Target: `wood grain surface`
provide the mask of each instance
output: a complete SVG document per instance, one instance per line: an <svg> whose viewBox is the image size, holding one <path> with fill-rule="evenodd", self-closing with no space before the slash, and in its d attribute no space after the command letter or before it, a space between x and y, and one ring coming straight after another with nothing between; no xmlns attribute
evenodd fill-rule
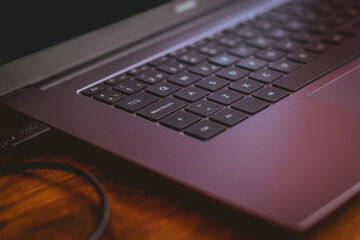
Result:
<svg viewBox="0 0 360 240"><path fill-rule="evenodd" d="M141 169L82 142L59 132L53 131L0 157L0 166L11 162L26 161L46 161L66 163L89 171L95 175L103 185L110 199L111 213L109 224L101 239L151 240L220 239L228 240L279 239L320 240L338 239L345 240L360 239L360 196L354 198L315 227L304 233L291 233L238 213L234 213L223 207L160 177ZM91 186L79 177L67 172L55 170L30 170L25 172L0 175L0 239L87 239L98 222L100 214L100 200ZM29 119L6 108L0 106L0 136L26 123Z"/></svg>

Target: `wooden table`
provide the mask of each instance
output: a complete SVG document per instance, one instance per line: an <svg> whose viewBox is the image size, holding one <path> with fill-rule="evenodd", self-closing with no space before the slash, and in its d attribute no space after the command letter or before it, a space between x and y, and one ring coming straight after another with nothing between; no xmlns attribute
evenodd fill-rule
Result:
<svg viewBox="0 0 360 240"><path fill-rule="evenodd" d="M174 240L191 239L302 239L344 239L360 239L360 196L356 197L312 229L304 233L291 233L268 225L243 215L231 213L226 209L164 179L141 169L62 133L53 131L19 148L0 158L0 164L21 161L46 161L67 163L90 171L100 180L108 194L111 206L111 215L108 227L101 239L149 239L153 240L164 239ZM52 170L32 170L25 173L0 176L0 239L86 239L97 224L100 212L98 198L92 187L78 176L67 172ZM30 119L0 106L0 135L21 126Z"/></svg>

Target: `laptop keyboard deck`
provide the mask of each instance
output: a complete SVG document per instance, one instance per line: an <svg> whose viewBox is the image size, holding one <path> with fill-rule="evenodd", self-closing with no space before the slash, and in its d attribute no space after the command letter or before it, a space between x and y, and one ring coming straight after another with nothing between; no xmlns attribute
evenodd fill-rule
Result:
<svg viewBox="0 0 360 240"><path fill-rule="evenodd" d="M353 0L343 1L302 0L289 2L257 17L220 32L214 35L132 69L81 91L82 94L109 105L191 136L201 140L207 140L226 130L286 97L333 69L358 52L354 51L359 48L360 22L360 1Z"/></svg>

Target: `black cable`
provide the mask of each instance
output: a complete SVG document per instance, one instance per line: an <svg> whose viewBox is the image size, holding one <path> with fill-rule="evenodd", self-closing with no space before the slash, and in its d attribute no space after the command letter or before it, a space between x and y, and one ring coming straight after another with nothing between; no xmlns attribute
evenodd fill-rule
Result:
<svg viewBox="0 0 360 240"><path fill-rule="evenodd" d="M81 177L93 186L97 193L100 198L101 203L102 213L100 221L98 225L95 230L87 240L96 240L100 238L106 228L109 220L110 212L110 205L105 191L100 183L93 175L86 171L79 168L74 167L70 165L61 163L53 162L21 162L19 163L12 163L4 165L0 165L0 173L7 174L23 170L42 169L50 169L61 170L71 172Z"/></svg>
<svg viewBox="0 0 360 240"><path fill-rule="evenodd" d="M100 221L98 225L88 239L89 240L95 240L99 239L105 230L109 220L110 212L110 206L108 198L104 189L99 181L92 174L87 171L67 164L54 162L19 162L13 163L0 164L0 174L12 174L20 172L18 171L37 169L52 169L66 171L73 173L81 177L94 187L100 199L102 212ZM23 143L45 132L49 129L45 124L34 122L23 127L0 139L0 156L8 150L9 150L21 143Z"/></svg>

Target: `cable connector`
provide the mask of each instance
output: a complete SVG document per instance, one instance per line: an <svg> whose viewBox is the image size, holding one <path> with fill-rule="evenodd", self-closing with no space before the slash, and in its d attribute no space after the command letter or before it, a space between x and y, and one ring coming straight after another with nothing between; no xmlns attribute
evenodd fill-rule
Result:
<svg viewBox="0 0 360 240"><path fill-rule="evenodd" d="M5 152L10 149L17 146L22 143L26 142L50 130L50 128L46 125L36 121L32 122L33 123L27 124L27 125L7 134L6 134L0 138L0 154Z"/></svg>
<svg viewBox="0 0 360 240"><path fill-rule="evenodd" d="M0 165L0 174L12 174L10 173L31 169L50 169L61 170L71 172L83 178L94 187L100 198L102 211L101 218L97 227L92 233L88 239L89 240L97 240L101 237L107 226L109 220L110 212L110 204L108 198L104 189L101 184L91 173L87 171L67 164L54 162L16 162L18 163L4 164ZM51 129L46 125L35 121L22 127L1 137L0 138L0 155L5 152L40 135L46 132Z"/></svg>

